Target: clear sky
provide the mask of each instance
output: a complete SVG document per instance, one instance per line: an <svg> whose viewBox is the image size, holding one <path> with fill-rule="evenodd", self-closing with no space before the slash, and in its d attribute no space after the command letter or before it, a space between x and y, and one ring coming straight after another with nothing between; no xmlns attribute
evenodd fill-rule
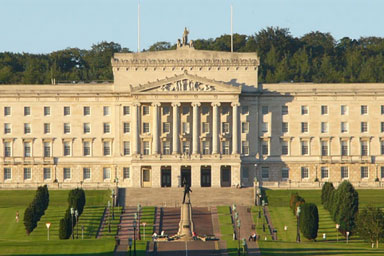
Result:
<svg viewBox="0 0 384 256"><path fill-rule="evenodd" d="M230 33L230 5L233 4L233 28L235 33L251 35L268 26L277 26L289 29L292 35L301 36L312 31L330 32L337 40L345 36L357 39L362 36L375 36L384 37L384 0L187 0L140 0L141 12L141 48L147 48L154 43L160 41L166 41L174 43L181 37L185 25L190 29L189 39L207 39ZM0 52L8 51L15 52L46 53L71 47L89 49L91 45L103 41L113 41L133 51L137 51L137 6L138 0L0 0Z"/></svg>

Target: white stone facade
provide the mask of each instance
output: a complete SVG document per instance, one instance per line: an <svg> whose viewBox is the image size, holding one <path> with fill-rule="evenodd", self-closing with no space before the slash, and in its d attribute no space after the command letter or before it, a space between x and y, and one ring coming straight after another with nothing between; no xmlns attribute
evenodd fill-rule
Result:
<svg viewBox="0 0 384 256"><path fill-rule="evenodd" d="M189 46L181 46L174 50L166 51L116 54L112 60L114 84L6 85L0 85L0 188L25 188L48 183L53 188L82 186L95 188L119 185L123 187L179 187L184 179L194 187L206 186L219 187L242 185L251 186L255 176L267 187L318 187L325 181L339 182L346 178L360 186L381 186L381 181L384 177L384 84L319 84L305 83L258 84L257 78L259 62L256 53L237 53L206 51L198 51Z"/></svg>

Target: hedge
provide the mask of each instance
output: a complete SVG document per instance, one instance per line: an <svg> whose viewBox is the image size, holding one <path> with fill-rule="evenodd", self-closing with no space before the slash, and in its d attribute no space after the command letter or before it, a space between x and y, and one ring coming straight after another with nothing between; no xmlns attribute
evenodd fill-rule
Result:
<svg viewBox="0 0 384 256"><path fill-rule="evenodd" d="M38 221L39 221L44 214L46 209L48 208L49 202L49 194L47 185L43 186L39 186L36 192L36 194L33 200L30 204L26 209L24 213L24 224L26 231L27 235L29 235L37 226Z"/></svg>
<svg viewBox="0 0 384 256"><path fill-rule="evenodd" d="M318 209L316 205L312 203L305 203L300 206L301 210L299 218L299 222L300 230L304 237L310 240L315 240L317 236L319 225L319 218Z"/></svg>

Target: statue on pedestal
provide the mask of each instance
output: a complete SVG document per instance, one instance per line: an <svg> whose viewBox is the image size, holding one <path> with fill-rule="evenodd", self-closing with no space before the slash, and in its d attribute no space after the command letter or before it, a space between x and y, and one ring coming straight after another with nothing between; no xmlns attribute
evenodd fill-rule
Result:
<svg viewBox="0 0 384 256"><path fill-rule="evenodd" d="M188 197L188 202L186 203L190 203L190 192L192 192L192 189L191 191L190 187L186 181L186 180L184 177L183 183L184 189L183 204L185 204L185 200L187 195Z"/></svg>
<svg viewBox="0 0 384 256"><path fill-rule="evenodd" d="M188 43L188 37L189 31L185 26L185 29L183 33L182 42L183 40L183 46L186 46Z"/></svg>

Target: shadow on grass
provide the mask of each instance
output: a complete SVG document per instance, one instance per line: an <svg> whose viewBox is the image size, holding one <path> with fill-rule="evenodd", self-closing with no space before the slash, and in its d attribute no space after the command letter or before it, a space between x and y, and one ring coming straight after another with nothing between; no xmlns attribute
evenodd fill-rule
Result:
<svg viewBox="0 0 384 256"><path fill-rule="evenodd" d="M286 255L346 255L350 254L357 255L359 254L364 255L384 255L384 250L380 249L372 249L374 250L368 249L360 248L362 249L352 248L262 248L261 251L263 256L265 255L269 256Z"/></svg>

